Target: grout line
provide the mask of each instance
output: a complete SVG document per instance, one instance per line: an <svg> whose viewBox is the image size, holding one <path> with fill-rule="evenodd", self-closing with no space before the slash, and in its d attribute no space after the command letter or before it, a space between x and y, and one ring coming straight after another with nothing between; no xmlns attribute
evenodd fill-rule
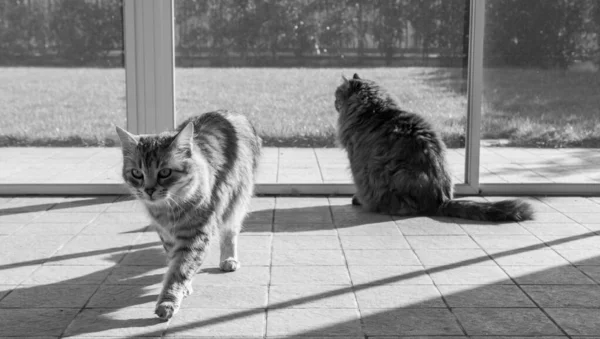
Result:
<svg viewBox="0 0 600 339"><path fill-rule="evenodd" d="M84 304L79 310L68 324L67 324L58 337L60 338L64 337L66 330L72 325L75 320L86 308L86 307L99 290L102 285L107 281L109 277L120 263L124 260L138 240L142 237L143 231L137 235L137 236L131 243L123 256L113 265L111 266L109 271L105 278L99 283L97 285L96 289L92 292L90 296ZM65 245L69 243L77 236L82 233L86 226L78 233L71 238ZM100 214L90 222L90 223L94 221ZM117 197L111 204L118 200ZM165 334L162 332L161 337ZM88 264L83 266L89 266Z"/></svg>
<svg viewBox="0 0 600 339"><path fill-rule="evenodd" d="M471 234L467 234L491 259L500 269L527 298L536 306L535 308L539 309L543 313L562 333L562 334L568 338L573 338L566 331L566 330L561 327L555 319L550 316L523 288L516 280L515 278L511 277L509 273L498 263L494 257L473 238L472 238ZM546 247L550 247L544 241L543 243ZM534 309L533 307L528 309ZM538 237L534 235L536 238Z"/></svg>
<svg viewBox="0 0 600 339"><path fill-rule="evenodd" d="M314 156L317 164L317 168L318 168L321 179L322 184L323 183L325 182L322 170L321 165L319 161L316 151L314 147L312 148L313 154Z"/></svg>
<svg viewBox="0 0 600 339"><path fill-rule="evenodd" d="M359 321L362 333L365 338L368 338L364 321L360 306L357 296L356 291L352 277L350 271L346 253L341 240L337 225L335 222L332 208L331 203L331 199L329 196L327 199L328 203L328 207L331 217L332 223L334 227L340 248L343 256L346 269L350 282L350 288L354 297L354 300L359 317Z"/></svg>
<svg viewBox="0 0 600 339"><path fill-rule="evenodd" d="M280 169L280 161L281 163L280 154L280 148L278 147L276 148L277 154L277 165L276 178L275 183L279 183Z"/></svg>
<svg viewBox="0 0 600 339"><path fill-rule="evenodd" d="M274 220L275 222L275 216L277 205L277 197L274 197L273 211L271 221L271 239L270 250L269 273L269 280L267 284L267 304L264 310L264 317L265 321L263 338L267 338L268 328L269 311L270 299L270 291L272 283L273 258L274 249L275 225Z"/></svg>

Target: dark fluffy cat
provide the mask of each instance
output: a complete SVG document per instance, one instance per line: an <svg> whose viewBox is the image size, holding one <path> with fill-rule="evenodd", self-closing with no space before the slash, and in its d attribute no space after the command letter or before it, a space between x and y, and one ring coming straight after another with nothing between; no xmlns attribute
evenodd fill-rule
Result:
<svg viewBox="0 0 600 339"><path fill-rule="evenodd" d="M345 80L337 89L335 95L335 107L339 114L338 121L338 139L348 155L351 169L357 192L352 201L356 205L361 205L368 211L404 216L423 215L457 217L467 219L491 221L517 221L533 219L533 210L528 203L518 200L507 200L490 203L486 203L458 200L453 200L453 184L445 160L445 145L430 123L421 116L401 109L398 100L375 82L361 78L355 73L353 79Z"/></svg>

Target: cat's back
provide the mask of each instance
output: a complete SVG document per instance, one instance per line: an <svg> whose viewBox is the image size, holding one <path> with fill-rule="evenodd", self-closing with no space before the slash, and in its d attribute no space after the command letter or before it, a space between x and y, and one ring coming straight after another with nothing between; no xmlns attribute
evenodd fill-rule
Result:
<svg viewBox="0 0 600 339"><path fill-rule="evenodd" d="M256 132L255 128L246 116L241 114L225 110L218 110L200 114L189 118L180 125L176 130L181 130L188 122L193 122L194 126L194 139L205 157L212 161L215 165L234 164L242 164L249 163L256 168L260 154L262 141Z"/></svg>

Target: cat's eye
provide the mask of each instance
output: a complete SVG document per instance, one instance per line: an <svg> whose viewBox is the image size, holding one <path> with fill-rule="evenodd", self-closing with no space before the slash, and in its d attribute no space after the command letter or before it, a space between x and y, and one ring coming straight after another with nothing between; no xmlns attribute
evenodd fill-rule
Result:
<svg viewBox="0 0 600 339"><path fill-rule="evenodd" d="M172 170L167 168L163 169L161 169L158 174L159 178L166 178L170 176L172 172Z"/></svg>
<svg viewBox="0 0 600 339"><path fill-rule="evenodd" d="M140 170L136 169L132 169L131 174L134 178L139 179L141 179L143 177L143 173Z"/></svg>

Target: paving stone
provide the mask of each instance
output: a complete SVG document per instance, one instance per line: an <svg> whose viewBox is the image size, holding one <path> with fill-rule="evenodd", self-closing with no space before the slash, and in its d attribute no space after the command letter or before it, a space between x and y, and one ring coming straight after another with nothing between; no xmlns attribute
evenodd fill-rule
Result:
<svg viewBox="0 0 600 339"><path fill-rule="evenodd" d="M387 222L375 223L369 224L351 225L345 226L338 224L337 227L338 233L341 235L349 235L372 236L400 236L402 235L396 224L392 221Z"/></svg>
<svg viewBox="0 0 600 339"><path fill-rule="evenodd" d="M18 285L0 285L0 300L5 297L8 293L12 292L17 286Z"/></svg>
<svg viewBox="0 0 600 339"><path fill-rule="evenodd" d="M70 223L87 224L91 222L101 215L100 213L68 212L64 212L45 212L39 215L39 217L35 218L35 223Z"/></svg>
<svg viewBox="0 0 600 339"><path fill-rule="evenodd" d="M574 267L570 266L561 267L557 267L546 269L538 267L520 266L503 266L503 269L519 284L527 285L554 284L566 285L573 284L594 284L594 282Z"/></svg>
<svg viewBox="0 0 600 339"><path fill-rule="evenodd" d="M269 249L265 250L261 249L257 250L242 249L238 251L238 259L242 267L255 266L269 266L271 262L271 252ZM218 246L213 246L202 265L202 267L219 267L220 261L220 251Z"/></svg>
<svg viewBox="0 0 600 339"><path fill-rule="evenodd" d="M521 265L530 266L543 266L550 267L564 265L569 265L568 261L554 251L548 248L545 248L505 255L498 255L492 254L492 256L497 263L501 266L517 266Z"/></svg>
<svg viewBox="0 0 600 339"><path fill-rule="evenodd" d="M242 309L259 308L264 309L267 305L268 287L256 285L254 286L237 286L215 285L205 285L195 289L192 294L186 297L181 308L212 309Z"/></svg>
<svg viewBox="0 0 600 339"><path fill-rule="evenodd" d="M600 249L555 249L557 253L573 264L576 265L600 265Z"/></svg>
<svg viewBox="0 0 600 339"><path fill-rule="evenodd" d="M65 234L70 235L74 235L79 233L88 225L84 223L31 223L17 230L14 234L19 235L61 235Z"/></svg>
<svg viewBox="0 0 600 339"><path fill-rule="evenodd" d="M403 265L401 266L420 265L421 263L412 250L346 250L344 251L348 265L384 266Z"/></svg>
<svg viewBox="0 0 600 339"><path fill-rule="evenodd" d="M73 285L62 284L58 285L21 285L6 297L0 301L0 308L81 308L95 291L97 287L93 285Z"/></svg>
<svg viewBox="0 0 600 339"><path fill-rule="evenodd" d="M507 236L497 235L493 236L483 235L476 235L472 237L484 250L526 250L544 247L543 242L535 236L531 235L513 235ZM498 252L500 251L493 251Z"/></svg>
<svg viewBox="0 0 600 339"><path fill-rule="evenodd" d="M562 333L539 309L525 308L462 308L458 309L454 309L454 313L457 317L469 335L523 335L528 336L549 335L561 335Z"/></svg>
<svg viewBox="0 0 600 339"><path fill-rule="evenodd" d="M342 246L345 250L360 249L409 249L410 247L406 240L403 236L346 236L340 235L340 238Z"/></svg>
<svg viewBox="0 0 600 339"><path fill-rule="evenodd" d="M577 266L577 268L593 279L597 282L600 283L600 267L596 266Z"/></svg>
<svg viewBox="0 0 600 339"><path fill-rule="evenodd" d="M480 248L471 238L467 236L456 235L454 236L407 236L406 239L410 244L412 248L417 249L455 249Z"/></svg>
<svg viewBox="0 0 600 339"><path fill-rule="evenodd" d="M99 213L103 212L114 202L120 197L116 196L96 196L94 197L75 197L65 198L54 205L48 210L50 211L76 213L82 212Z"/></svg>
<svg viewBox="0 0 600 339"><path fill-rule="evenodd" d="M411 285L432 284L433 282L425 271L422 266L349 266L349 270L352 281L354 285L372 284L377 285L402 285L404 284Z"/></svg>
<svg viewBox="0 0 600 339"><path fill-rule="evenodd" d="M101 285L97 292L92 297L86 307L87 308L153 308L155 304L162 287L161 284L155 284L150 286L130 285Z"/></svg>
<svg viewBox="0 0 600 339"><path fill-rule="evenodd" d="M140 250L136 250L128 252L120 263L121 265L130 266L166 266L168 261L164 248L161 246L153 246Z"/></svg>
<svg viewBox="0 0 600 339"><path fill-rule="evenodd" d="M428 267L441 266L466 266L479 265L496 266L495 262L491 260L489 256L481 249L448 249L444 250L428 249L416 249L415 252L422 264Z"/></svg>
<svg viewBox="0 0 600 339"><path fill-rule="evenodd" d="M286 209L279 209L275 210L274 223L292 223L296 224L301 223L326 223L330 224L333 222L329 206L312 207L301 207Z"/></svg>
<svg viewBox="0 0 600 339"><path fill-rule="evenodd" d="M544 235L573 235L584 234L589 232L589 230L582 226L576 223L524 223L523 227L535 235L541 236Z"/></svg>
<svg viewBox="0 0 600 339"><path fill-rule="evenodd" d="M46 336L59 336L76 315L79 309L0 309L0 334L7 337Z"/></svg>
<svg viewBox="0 0 600 339"><path fill-rule="evenodd" d="M581 223L600 223L600 213L565 213L565 215L576 222Z"/></svg>
<svg viewBox="0 0 600 339"><path fill-rule="evenodd" d="M333 224L315 223L298 224L288 223L274 225L275 235L279 236L281 234L291 235L298 236L337 236L337 232Z"/></svg>
<svg viewBox="0 0 600 339"><path fill-rule="evenodd" d="M426 336L449 335L462 335L462 332L454 316L446 309L438 309L434 308L424 309L413 308L415 309L361 309L362 322L366 333L369 337L380 335L397 335L406 336L421 335Z"/></svg>
<svg viewBox="0 0 600 339"><path fill-rule="evenodd" d="M320 336L332 336L343 337L363 334L358 310L350 309L278 309L269 311L267 322L267 336L287 335Z"/></svg>
<svg viewBox="0 0 600 339"><path fill-rule="evenodd" d="M341 249L335 250L310 250L288 249L274 249L273 256L273 266L334 266L345 265L344 256Z"/></svg>
<svg viewBox="0 0 600 339"><path fill-rule="evenodd" d="M134 309L131 308L119 309L102 308L96 309L84 309L67 328L65 335L69 337L75 336L88 337L118 337L122 338L136 336L160 336L166 329L168 323L161 320L154 315L154 307L150 308Z"/></svg>
<svg viewBox="0 0 600 339"><path fill-rule="evenodd" d="M147 286L161 284L163 277L167 270L167 266L160 267L152 266L121 266L121 265L114 268L110 273L104 283L110 285L134 285Z"/></svg>
<svg viewBox="0 0 600 339"><path fill-rule="evenodd" d="M423 222L414 222L410 219L405 220L401 219L395 221L402 234L406 236L413 235L464 235L465 231L457 224L453 222L429 222L430 218L423 217L421 218L412 218L414 219L418 219Z"/></svg>
<svg viewBox="0 0 600 339"><path fill-rule="evenodd" d="M522 292L520 288L514 285L437 285L438 289L444 297L450 307L456 308L463 307L517 307L521 308L526 307L536 307L534 303Z"/></svg>
<svg viewBox="0 0 600 339"><path fill-rule="evenodd" d="M0 235L11 235L16 233L20 231L27 223L10 223L7 222L0 224Z"/></svg>
<svg viewBox="0 0 600 339"><path fill-rule="evenodd" d="M486 223L480 222L476 224L474 223L461 223L462 228L469 234L474 235L529 235L530 233L522 226L516 223Z"/></svg>
<svg viewBox="0 0 600 339"><path fill-rule="evenodd" d="M253 251L258 250L263 250L270 251L272 242L272 235L257 235L255 236L242 236L238 237L238 251L251 250Z"/></svg>
<svg viewBox="0 0 600 339"><path fill-rule="evenodd" d="M588 249L595 250L600 248L600 236L595 235L575 236L570 237L560 236L541 235L540 238L541 239L554 249L558 250L567 249Z"/></svg>
<svg viewBox="0 0 600 339"><path fill-rule="evenodd" d="M7 266L0 265L0 284L5 285L18 285L24 281L30 276L38 269L43 266L39 265L5 265Z"/></svg>
<svg viewBox="0 0 600 339"><path fill-rule="evenodd" d="M448 284L455 285L460 285L479 284L483 285L494 284L514 284L503 271L503 270L496 266L462 266L464 267L446 268L432 268L428 270L433 281L438 285Z"/></svg>
<svg viewBox="0 0 600 339"><path fill-rule="evenodd" d="M560 213L541 213L539 212L535 214L534 220L522 222L523 224L532 223L573 223L575 219L568 217L564 214Z"/></svg>
<svg viewBox="0 0 600 339"><path fill-rule="evenodd" d="M300 236L302 237L291 235L276 235L273 240L273 247L275 251L280 249L291 250L312 250L335 249L340 249L340 243L337 236Z"/></svg>
<svg viewBox="0 0 600 339"><path fill-rule="evenodd" d="M244 235L267 235L271 234L273 226L269 223L245 223L242 228L241 234Z"/></svg>
<svg viewBox="0 0 600 339"><path fill-rule="evenodd" d="M354 293L350 287L337 285L314 285L271 285L269 291L269 308L273 309L275 308L279 309L283 308L287 309L292 308L306 308L310 309L319 308L345 308L356 309L357 305Z"/></svg>
<svg viewBox="0 0 600 339"><path fill-rule="evenodd" d="M594 308L600 306L600 286L592 285L526 285L522 287L528 295L543 308L574 308L578 307L587 308Z"/></svg>
<svg viewBox="0 0 600 339"><path fill-rule="evenodd" d="M557 323L563 329L570 335L600 336L600 324L597 320L600 315L600 309L568 308L549 308L545 310Z"/></svg>
<svg viewBox="0 0 600 339"><path fill-rule="evenodd" d="M165 335L166 338L185 338L189 337L196 338L237 338L241 337L256 338L260 338L264 336L265 325L266 321L265 316L265 311L261 309L191 309L182 309L171 321Z"/></svg>
<svg viewBox="0 0 600 339"><path fill-rule="evenodd" d="M271 273L271 284L275 285L296 284L304 285L308 284L319 285L350 285L350 278L346 266L273 266Z"/></svg>
<svg viewBox="0 0 600 339"><path fill-rule="evenodd" d="M201 288L202 285L268 285L270 278L269 267L255 266L250 266L248 267L243 267L239 270L234 272L223 272L217 268L201 268L200 272L194 277L193 284L194 289Z"/></svg>
<svg viewBox="0 0 600 339"><path fill-rule="evenodd" d="M374 309L378 308L385 309L416 308L429 308L433 307L442 308L446 307L437 289L432 285L392 285L390 286L369 286L356 290L356 295L360 309Z"/></svg>
<svg viewBox="0 0 600 339"><path fill-rule="evenodd" d="M125 235L79 235L74 238L65 245L50 258L52 265L112 265L121 260L133 243L138 235L136 234L127 234Z"/></svg>

